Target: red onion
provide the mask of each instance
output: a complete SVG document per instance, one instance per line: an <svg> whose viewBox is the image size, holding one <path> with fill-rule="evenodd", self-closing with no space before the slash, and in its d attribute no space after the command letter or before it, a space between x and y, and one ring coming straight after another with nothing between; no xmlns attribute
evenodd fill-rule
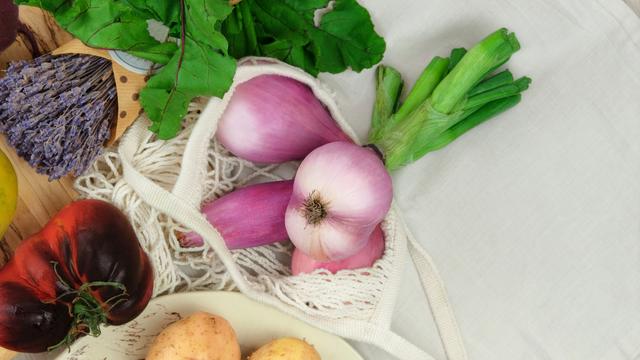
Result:
<svg viewBox="0 0 640 360"><path fill-rule="evenodd" d="M20 34L22 39L28 45L32 58L38 58L41 54L36 37L30 28L19 20L19 7L11 0L0 0L0 52L2 52L13 44L16 40L17 35Z"/></svg>
<svg viewBox="0 0 640 360"><path fill-rule="evenodd" d="M392 181L382 161L373 150L345 142L334 142L315 149L302 161L295 177L292 196L286 210L285 223L288 235L297 248L318 261L338 260L346 258L362 249L373 230L383 219L389 210L392 199Z"/></svg>
<svg viewBox="0 0 640 360"><path fill-rule="evenodd" d="M341 270L350 269L354 269L371 267L375 261L382 257L385 247L383 230L378 225L374 230L366 244L362 249L355 254L342 260L325 262L320 262L308 256L296 248L293 253L292 262L291 266L293 275L297 275L301 273L310 273L317 269L325 269L331 273L335 273Z"/></svg>
<svg viewBox="0 0 640 360"><path fill-rule="evenodd" d="M202 211L208 220L220 233L229 249L239 249L265 245L287 240L287 234L284 224L284 214L292 192L293 184L292 180L263 183L248 186L232 192L204 205ZM178 236L183 247L195 247L204 245L202 237L194 232Z"/></svg>
<svg viewBox="0 0 640 360"><path fill-rule="evenodd" d="M2 21L0 21L0 52L9 47L15 40L18 32L19 22L19 13L18 6L11 0L0 0L0 11L2 14Z"/></svg>
<svg viewBox="0 0 640 360"><path fill-rule="evenodd" d="M224 113L221 117L216 135L219 141L236 156L258 163L277 163L301 159L318 146L336 141L352 141L339 128L324 105L319 101L308 86L296 80L278 75L262 75L251 79L237 86Z"/></svg>

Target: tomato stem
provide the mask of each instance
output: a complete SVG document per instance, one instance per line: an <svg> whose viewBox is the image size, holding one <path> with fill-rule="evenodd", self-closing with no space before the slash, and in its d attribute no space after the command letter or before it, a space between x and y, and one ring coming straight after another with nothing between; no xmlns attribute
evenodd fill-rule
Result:
<svg viewBox="0 0 640 360"><path fill-rule="evenodd" d="M48 348L48 352L64 345L70 348L71 343L80 336L84 335L88 335L96 337L101 334L100 325L108 322L107 314L114 307L127 299L128 295L126 288L123 284L117 282L97 281L82 284L78 289L75 289L64 280L58 271L58 262L52 261L51 263L58 280L65 289L65 292L58 296L54 301L60 300L70 295L75 295L72 301L68 304L69 314L73 319L72 324L65 338L58 343ZM122 291L120 293L108 299L102 304L94 297L91 291L97 287L113 287ZM108 309L103 305L108 305Z"/></svg>

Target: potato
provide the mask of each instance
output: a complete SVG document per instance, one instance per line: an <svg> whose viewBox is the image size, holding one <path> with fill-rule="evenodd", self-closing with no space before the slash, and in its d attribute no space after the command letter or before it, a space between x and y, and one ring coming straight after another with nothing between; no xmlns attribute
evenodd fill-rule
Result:
<svg viewBox="0 0 640 360"><path fill-rule="evenodd" d="M321 360L320 356L313 346L309 345L306 341L290 337L285 337L274 340L264 345L254 352L249 358L249 360Z"/></svg>
<svg viewBox="0 0 640 360"><path fill-rule="evenodd" d="M241 360L240 348L234 330L224 318L204 312L197 312L170 325L159 334L154 341L147 355L146 360Z"/></svg>

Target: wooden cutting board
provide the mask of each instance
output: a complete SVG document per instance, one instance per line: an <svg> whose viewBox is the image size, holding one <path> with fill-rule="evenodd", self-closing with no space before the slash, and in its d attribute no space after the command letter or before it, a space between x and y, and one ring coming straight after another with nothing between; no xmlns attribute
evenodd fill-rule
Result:
<svg viewBox="0 0 640 360"><path fill-rule="evenodd" d="M18 176L19 188L19 199L17 211L15 218L7 233L0 242L0 265L4 264L11 256L15 248L21 241L30 235L39 231L55 213L72 200L76 195L72 188L72 178L65 178L59 181L49 182L47 177L38 174L23 160L18 157L13 149L7 143L3 136L0 140L0 148L11 160ZM47 53L72 39L71 35L60 28L48 13L34 7L20 6L20 21L27 26L34 36L41 53ZM0 69L5 69L9 62L22 59L32 59L34 50L21 34L9 48L0 53Z"/></svg>
<svg viewBox="0 0 640 360"><path fill-rule="evenodd" d="M18 179L19 196L16 215L6 234L0 243L0 265L6 263L12 255L13 251L22 240L37 232L64 206L78 195L72 188L73 178L69 176L57 181L49 182L47 177L36 173L23 159L19 158L13 149L7 143L3 135L0 141L0 148L9 158L14 166Z"/></svg>
<svg viewBox="0 0 640 360"><path fill-rule="evenodd" d="M6 263L19 243L30 235L39 231L57 211L72 200L76 195L72 188L72 178L65 178L59 181L49 182L47 177L38 174L23 160L19 158L15 152L7 143L5 138L0 136L0 148L11 160L18 176L19 188L19 201L16 215L13 222L4 238L0 240L0 265ZM72 39L71 35L60 28L48 13L34 7L20 6L20 21L27 26L34 36L40 52L45 53L49 52ZM0 69L5 69L10 61L33 58L33 50L25 37L19 34L15 42L8 48L0 54Z"/></svg>
<svg viewBox="0 0 640 360"><path fill-rule="evenodd" d="M46 176L39 175L23 160L19 158L13 149L6 143L6 139L1 135L0 140L0 148L10 159L14 166L18 177L19 197L15 218L4 238L0 239L0 265L6 263L19 243L30 235L39 231L58 210L75 198L76 194L72 187L73 178L69 177L53 182L49 182ZM72 36L60 28L49 14L35 7L20 6L20 21L28 27L34 35L41 53L47 53L71 40ZM33 55L29 43L19 34L17 40L8 48L0 54L0 70L6 68L8 62L23 59L31 59ZM15 352L0 348L0 360L8 360L16 356Z"/></svg>

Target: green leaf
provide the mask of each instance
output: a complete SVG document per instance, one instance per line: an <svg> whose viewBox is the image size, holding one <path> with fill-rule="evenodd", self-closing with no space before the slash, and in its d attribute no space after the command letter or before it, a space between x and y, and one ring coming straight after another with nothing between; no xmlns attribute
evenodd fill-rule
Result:
<svg viewBox="0 0 640 360"><path fill-rule="evenodd" d="M179 1L168 1L146 0L124 0L124 2L134 9L140 14L144 14L144 18L155 19L170 27L179 23L180 3Z"/></svg>
<svg viewBox="0 0 640 360"><path fill-rule="evenodd" d="M236 57L255 55L274 57L293 65L297 66L314 75L322 71L337 73L350 68L357 71L373 66L381 60L385 49L385 41L376 34L368 12L354 0L336 0L331 8L327 8L330 0L310 0L306 1L292 0L273 1L269 0L243 0L224 24L223 29L224 34L232 43L231 53ZM316 14L319 10L326 13L320 17L317 27L315 22ZM246 15L249 8L251 16Z"/></svg>
<svg viewBox="0 0 640 360"><path fill-rule="evenodd" d="M522 77L522 78L480 93L469 97L462 103L460 108L463 110L470 110L478 107L495 100L512 96L526 90L529 86L531 82L531 79L527 77Z"/></svg>
<svg viewBox="0 0 640 360"><path fill-rule="evenodd" d="M282 40L288 40L294 46L303 46L309 42L308 30L313 26L312 18L309 21L309 14L304 12L284 1L262 0L249 0L251 5L251 10L255 20L261 23L263 34L277 41ZM310 12L312 17L315 9L307 9L306 12Z"/></svg>
<svg viewBox="0 0 640 360"><path fill-rule="evenodd" d="M14 4L21 5L33 6L38 7L51 12L56 9L62 6L67 1L63 0L14 0Z"/></svg>
<svg viewBox="0 0 640 360"><path fill-rule="evenodd" d="M261 52L264 56L276 58L302 69L315 76L318 72L313 55L313 53L306 48L299 46L295 46L288 40L278 40L268 44L261 46Z"/></svg>
<svg viewBox="0 0 640 360"><path fill-rule="evenodd" d="M282 2L288 6L296 11L308 23L313 23L314 18L316 10L324 8L328 6L330 0L307 0L303 1L297 0L283 0Z"/></svg>
<svg viewBox="0 0 640 360"><path fill-rule="evenodd" d="M521 94L517 94L512 96L492 101L484 105L445 131L436 138L420 147L416 148L413 158L418 159L429 152L441 149L468 131L497 115L513 107L519 103L521 99Z"/></svg>
<svg viewBox="0 0 640 360"><path fill-rule="evenodd" d="M160 43L148 34L147 16L142 16L144 13L122 1L77 0L73 1L53 0L44 1L32 0L19 0L18 3L28 5L34 5L53 12L56 21L65 29L88 45L93 47L113 49L134 52L139 56L157 63L164 64L168 62L177 48L174 43Z"/></svg>
<svg viewBox="0 0 640 360"><path fill-rule="evenodd" d="M497 87L511 83L514 81L513 76L509 70L505 70L484 80L483 80L470 90L467 94L468 97L472 96L497 88Z"/></svg>
<svg viewBox="0 0 640 360"><path fill-rule="evenodd" d="M323 15L318 28L313 28L310 34L314 44L314 51L317 58L316 64L320 72L340 73L349 67L358 72L365 68L370 68L382 59L386 46L384 40L374 32L374 28L367 10L360 6L356 0L336 0L333 10Z"/></svg>
<svg viewBox="0 0 640 360"><path fill-rule="evenodd" d="M186 30L187 36L194 40L212 47L217 50L227 51L228 45L226 38L218 31L216 31L216 26L230 14L232 9L228 1L216 0L185 0L185 10Z"/></svg>
<svg viewBox="0 0 640 360"><path fill-rule="evenodd" d="M140 100L153 124L150 129L158 134L161 139L168 139L173 137L180 131L182 118L186 115L190 101L197 96L213 96L222 97L231 85L235 71L235 60L227 54L227 42L221 34L213 29L222 19L229 14L231 10L226 0L185 0L185 34L182 48L174 54L169 63L149 80L146 87L140 92ZM201 32L205 27L209 24L206 38Z"/></svg>
<svg viewBox="0 0 640 360"><path fill-rule="evenodd" d="M330 0L244 0L233 9L227 0L15 0L20 4L36 6L52 12L60 25L88 45L94 47L122 50L165 66L150 79L140 95L140 100L152 123L151 129L164 139L172 137L180 130L182 117L186 114L189 102L196 96L223 96L231 85L236 65L234 58L250 55L263 55L275 57L306 70L314 75L321 71L338 72L350 67L357 71L371 66L380 60L384 51L384 41L375 33L368 12L354 0L336 0L334 8L326 9ZM148 20L160 21L169 27L169 34L180 39L180 48L173 42L158 42L148 32ZM315 22L317 10L326 10L317 27Z"/></svg>

